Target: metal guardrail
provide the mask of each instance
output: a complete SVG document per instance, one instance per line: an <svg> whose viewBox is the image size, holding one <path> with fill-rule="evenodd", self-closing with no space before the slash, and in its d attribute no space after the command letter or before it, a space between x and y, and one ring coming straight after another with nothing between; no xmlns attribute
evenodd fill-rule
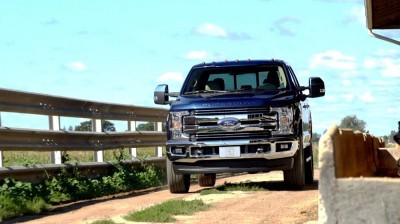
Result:
<svg viewBox="0 0 400 224"><path fill-rule="evenodd" d="M3 163L2 151L52 151L52 163L61 165L61 151L94 151L95 164L86 165L78 164L78 166L88 166L92 168L95 166L110 166L103 162L103 154L102 150L122 148L131 148L132 157L136 156L136 147L158 146L156 150L158 158L162 156L161 150L166 141L166 134L161 131L162 127L161 122L165 121L168 114L168 110L160 108L148 107L143 107L131 105L115 104L61 97L6 89L0 88L0 112L10 112L45 115L49 116L49 130L27 129L0 126L0 177L4 177L5 174L13 176L14 172L21 173L21 169L15 169L12 167L1 168ZM68 117L87 118L92 119L93 132L64 131L60 130L60 117ZM101 132L101 120L116 120L127 121L129 130L122 132ZM136 121L157 122L157 131L136 131ZM48 168L54 166L49 164L42 167L41 171L49 172L54 168ZM22 169L22 173L29 173L31 168Z"/></svg>
<svg viewBox="0 0 400 224"><path fill-rule="evenodd" d="M158 146L163 145L166 141L166 137L165 133L153 131L139 132L86 132L54 131L50 131L26 129L21 129L0 127L0 149L4 151L53 151L57 150L68 151L88 151L123 148L139 147Z"/></svg>
<svg viewBox="0 0 400 224"><path fill-rule="evenodd" d="M40 94L11 90L0 88L0 111L14 112L34 114L49 115L72 117L87 118L109 120L143 121L164 122L168 114L168 110L159 108L149 107L140 107L132 105L113 104L100 102L76 99Z"/></svg>

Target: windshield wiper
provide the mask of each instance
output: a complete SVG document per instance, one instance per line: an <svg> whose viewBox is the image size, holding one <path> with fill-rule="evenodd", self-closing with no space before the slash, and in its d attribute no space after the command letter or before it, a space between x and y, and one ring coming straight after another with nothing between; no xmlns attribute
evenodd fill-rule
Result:
<svg viewBox="0 0 400 224"><path fill-rule="evenodd" d="M257 89L236 89L234 90L230 90L227 92L233 92L231 93L238 92L252 92Z"/></svg>
<svg viewBox="0 0 400 224"><path fill-rule="evenodd" d="M218 90L196 90L198 91L189 92L185 92L184 95L200 94L203 93L225 93L228 91Z"/></svg>

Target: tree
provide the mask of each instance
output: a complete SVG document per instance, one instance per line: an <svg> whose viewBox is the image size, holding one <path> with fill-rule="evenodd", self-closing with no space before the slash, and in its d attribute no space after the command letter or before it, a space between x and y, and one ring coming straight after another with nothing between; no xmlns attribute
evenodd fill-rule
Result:
<svg viewBox="0 0 400 224"><path fill-rule="evenodd" d="M137 126L136 130L139 131L153 131L155 130L154 126L154 122L147 122L145 123L141 123Z"/></svg>
<svg viewBox="0 0 400 224"><path fill-rule="evenodd" d="M92 120L87 121L81 122L81 124L77 126L75 126L75 131L92 131ZM114 123L111 122L106 120L102 120L102 132L109 132L116 131L114 124Z"/></svg>
<svg viewBox="0 0 400 224"><path fill-rule="evenodd" d="M140 123L137 127L136 130L139 131L155 131L155 123L153 122L148 122L144 123ZM165 125L162 125L162 131L165 132L166 130L166 129Z"/></svg>
<svg viewBox="0 0 400 224"><path fill-rule="evenodd" d="M312 132L312 142L319 142L320 138L321 138L321 134L319 134L314 132L313 134Z"/></svg>
<svg viewBox="0 0 400 224"><path fill-rule="evenodd" d="M394 143L394 136L399 133L395 131L393 129L388 136L385 136L383 137L385 141L385 143Z"/></svg>
<svg viewBox="0 0 400 224"><path fill-rule="evenodd" d="M366 124L366 122L360 119L358 119L356 115L351 115L353 116L347 115L346 117L342 119L340 124L339 127L344 128L348 128L354 130L358 130L364 133L368 131L365 130Z"/></svg>

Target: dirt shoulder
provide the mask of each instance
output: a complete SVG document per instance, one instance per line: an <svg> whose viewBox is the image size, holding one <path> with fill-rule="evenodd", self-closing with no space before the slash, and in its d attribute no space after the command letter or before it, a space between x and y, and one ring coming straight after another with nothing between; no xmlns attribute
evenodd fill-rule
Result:
<svg viewBox="0 0 400 224"><path fill-rule="evenodd" d="M217 185L221 185L225 182L233 183L248 182L257 183L257 185L266 189L266 191L248 192L229 192L224 194L200 196L199 192L203 189L196 184L192 184L189 194L172 194L166 189L159 189L148 192L137 192L76 203L59 207L53 211L41 216L29 216L7 221L4 223L40 223L44 224L57 223L89 223L96 220L107 219L112 219L119 223L133 223L125 220L121 217L131 212L143 209L152 205L157 204L170 199L183 198L190 200L192 198L199 198L205 202L212 204L213 208L207 211L197 213L193 216L181 216L176 223L293 223L304 223L308 221L317 220L318 186L317 180L312 185L308 185L304 190L300 191L289 189L283 184L283 177L282 172L271 172L269 173L233 176L217 180ZM318 172L316 172L316 176L318 179Z"/></svg>

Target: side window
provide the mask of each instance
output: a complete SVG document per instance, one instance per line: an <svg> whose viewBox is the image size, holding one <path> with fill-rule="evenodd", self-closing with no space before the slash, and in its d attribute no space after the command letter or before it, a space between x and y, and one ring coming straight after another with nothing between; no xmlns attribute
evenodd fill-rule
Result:
<svg viewBox="0 0 400 224"><path fill-rule="evenodd" d="M272 67L265 71L259 72L259 79L260 81L258 89L273 90L277 90L286 89L287 87L287 82L286 75L282 67L280 66L276 66L278 67Z"/></svg>
<svg viewBox="0 0 400 224"><path fill-rule="evenodd" d="M288 69L290 74L290 77L293 81L294 85L296 88L300 87L300 85L291 67L289 65Z"/></svg>
<svg viewBox="0 0 400 224"><path fill-rule="evenodd" d="M286 89L288 85L287 84L287 80L285 74L285 72L284 72L282 67L279 66L278 68L278 72L280 81L280 85L278 89Z"/></svg>

